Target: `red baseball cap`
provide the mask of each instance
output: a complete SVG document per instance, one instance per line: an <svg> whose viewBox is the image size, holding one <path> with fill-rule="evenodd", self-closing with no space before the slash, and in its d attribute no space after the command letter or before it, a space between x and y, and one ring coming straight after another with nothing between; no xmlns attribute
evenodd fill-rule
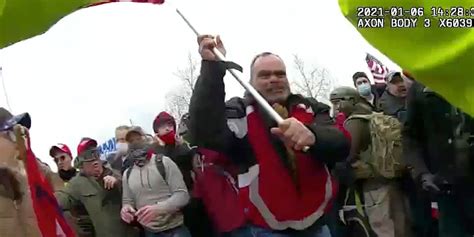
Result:
<svg viewBox="0 0 474 237"><path fill-rule="evenodd" d="M50 156L54 158L55 154L59 152L65 153L69 155L72 159L72 155L71 151L67 145L60 143L58 143L58 144L51 147L49 151Z"/></svg>
<svg viewBox="0 0 474 237"><path fill-rule="evenodd" d="M85 151L89 149L97 147L98 144L97 141L91 138L85 137L86 138L82 138L78 146L77 147L77 154L78 156Z"/></svg>

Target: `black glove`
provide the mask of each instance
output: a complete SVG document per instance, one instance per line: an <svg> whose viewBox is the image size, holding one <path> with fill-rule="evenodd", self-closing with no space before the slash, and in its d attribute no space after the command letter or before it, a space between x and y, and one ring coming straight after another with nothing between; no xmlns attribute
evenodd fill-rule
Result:
<svg viewBox="0 0 474 237"><path fill-rule="evenodd" d="M433 174L429 173L426 173L421 175L421 183L423 190L424 190L433 194L438 194L442 191L440 189L436 184L436 178Z"/></svg>

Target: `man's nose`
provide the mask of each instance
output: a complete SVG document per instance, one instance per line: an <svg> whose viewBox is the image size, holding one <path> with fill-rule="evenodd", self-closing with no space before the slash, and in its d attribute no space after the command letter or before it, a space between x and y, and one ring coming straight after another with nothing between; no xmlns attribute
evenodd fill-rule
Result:
<svg viewBox="0 0 474 237"><path fill-rule="evenodd" d="M279 77L273 74L271 75L269 80L270 84L278 84L282 82L282 78Z"/></svg>

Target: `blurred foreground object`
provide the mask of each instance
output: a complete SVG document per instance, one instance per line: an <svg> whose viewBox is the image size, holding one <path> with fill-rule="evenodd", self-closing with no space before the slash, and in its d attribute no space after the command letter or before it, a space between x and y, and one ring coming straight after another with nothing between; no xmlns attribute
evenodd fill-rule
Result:
<svg viewBox="0 0 474 237"><path fill-rule="evenodd" d="M79 9L91 6L99 5L104 3L121 2L126 2L149 3L160 4L164 3L164 0L0 0L0 49L15 43L35 36L44 33L52 26L62 18Z"/></svg>
<svg viewBox="0 0 474 237"><path fill-rule="evenodd" d="M19 154L17 158L24 162L25 169L27 176L29 191L32 202L32 206L36 217L37 224L42 236L55 236L73 237L75 236L73 231L66 221L54 195L51 180L51 171L49 168L42 165L31 150L31 143L28 129L19 124L15 124L13 128L16 140L17 147Z"/></svg>

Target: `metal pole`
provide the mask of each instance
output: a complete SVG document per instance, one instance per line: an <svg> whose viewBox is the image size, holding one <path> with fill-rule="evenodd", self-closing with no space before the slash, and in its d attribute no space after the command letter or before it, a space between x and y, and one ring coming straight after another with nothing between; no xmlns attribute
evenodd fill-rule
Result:
<svg viewBox="0 0 474 237"><path fill-rule="evenodd" d="M237 74L237 70L233 69L227 69L236 80L246 89L271 117L280 125L284 120L272 107L255 89L251 84L246 81L241 79ZM177 7L176 11L181 17L193 32L198 36L200 35L196 29L189 21L181 12ZM214 47L213 51L219 60L223 61L227 61L225 57L218 49ZM306 153L309 149L309 146L305 146L302 150Z"/></svg>
<svg viewBox="0 0 474 237"><path fill-rule="evenodd" d="M279 125L283 120L283 119L272 107L254 88L251 84L246 81L241 79L237 73L238 71L234 69L228 69L228 70L231 74L254 98L264 109ZM198 36L200 35L198 31L196 29L189 21L181 12L177 7L176 11L181 17L193 32ZM223 61L227 61L225 57L217 48L213 48L213 51L219 60Z"/></svg>
<svg viewBox="0 0 474 237"><path fill-rule="evenodd" d="M9 98L7 92L5 82L5 78L3 76L3 70L1 66L0 67L0 79L2 82L3 89L6 102L7 107L10 112L13 112L11 108L10 101L9 103Z"/></svg>

